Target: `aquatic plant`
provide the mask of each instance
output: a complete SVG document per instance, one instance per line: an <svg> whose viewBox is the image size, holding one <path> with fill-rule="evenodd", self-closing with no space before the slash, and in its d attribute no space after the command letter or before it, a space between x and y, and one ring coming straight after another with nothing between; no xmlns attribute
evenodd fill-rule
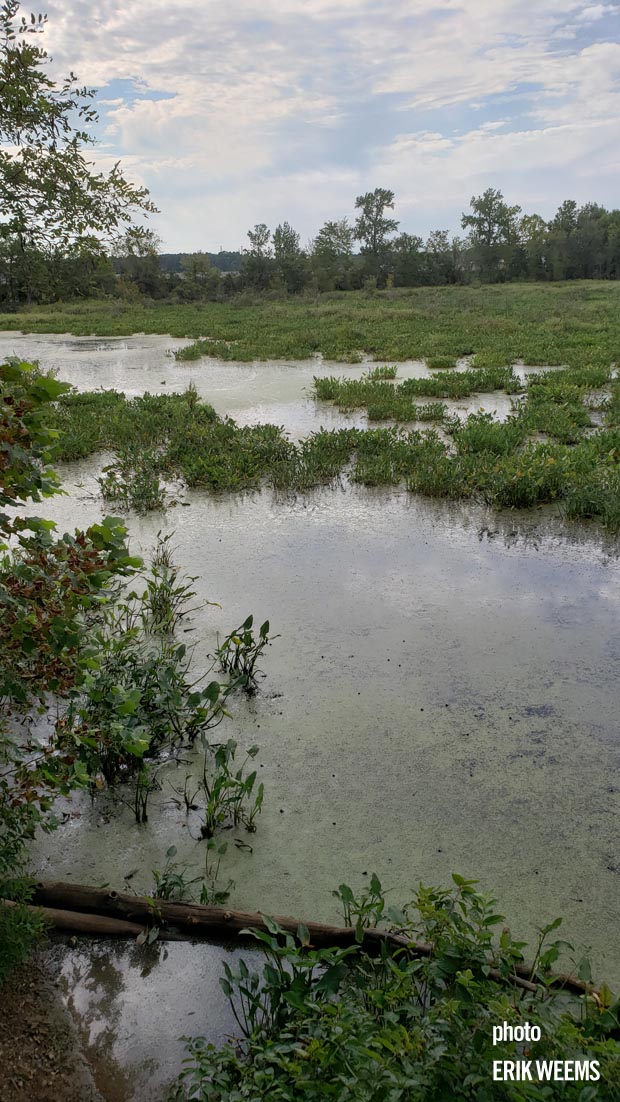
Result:
<svg viewBox="0 0 620 1102"><path fill-rule="evenodd" d="M228 844L219 842L213 838L209 838L206 843L205 870L201 885L199 899L200 904L206 906L223 906L228 900L235 885L235 881L229 878L224 888L219 883L219 877L221 862L227 851Z"/></svg>
<svg viewBox="0 0 620 1102"><path fill-rule="evenodd" d="M202 819L201 834L203 838L211 839L218 829L226 825L235 826L242 823L250 833L256 830L256 818L261 813L264 796L264 787L262 783L256 786L257 775L256 770L246 773L247 764L259 753L259 747L251 746L246 752L245 759L239 768L235 769L236 741L231 739L224 744L206 747L204 757L202 774L199 785L205 800L200 810Z"/></svg>
<svg viewBox="0 0 620 1102"><path fill-rule="evenodd" d="M218 1048L200 1038L186 1039L188 1056L174 1093L175 1102L220 1102L233 1098L276 1097L284 1102L318 1102L328 1096L362 1102L384 1097L405 1102L445 1102L447 1098L473 1102L492 1096L488 1086L493 1061L519 1058L516 1042L497 1044L492 1028L503 1021L512 1029L526 1021L536 1030L527 1052L534 1068L536 1060L594 1060L600 1075L599 1090L577 1082L573 1098L618 1100L619 1024L620 1004L605 985L591 998L589 961L575 961L575 971L582 979L583 995L570 994L550 980L550 969L562 951L573 952L565 941L550 939L560 924L559 918L541 929L531 964L525 965L526 942L514 938L492 897L478 892L476 881L453 875L453 889L420 886L408 905L390 909L379 878L373 874L369 888L358 895L345 884L337 892L347 920L356 927L358 947L315 949L303 924L294 936L266 917L266 930L248 930L264 952L262 972L254 971L242 958L235 967L225 963L221 982L242 1036ZM381 922L399 934L397 946L384 943L372 956L364 932ZM528 1083L502 1083L502 1096L514 1102L527 1097ZM566 1082L545 1082L545 1098L559 1102L572 1090Z"/></svg>
<svg viewBox="0 0 620 1102"><path fill-rule="evenodd" d="M525 440L527 428L522 418L514 415L503 422L496 421L491 413L480 412L469 415L463 423L456 419L445 427L453 437L457 453L462 456L471 453L488 453L494 455L504 455L514 452Z"/></svg>
<svg viewBox="0 0 620 1102"><path fill-rule="evenodd" d="M520 359L529 365L560 364L576 366L596 360L607 367L618 358L620 327L617 284L609 281L573 281L532 284L512 282L493 286L454 286L409 288L375 293L372 298L360 291L275 303L257 298L200 304L132 303L104 300L36 306L0 316L0 329L110 336L144 332L198 338L210 337L175 353L180 360L199 359L202 355L243 362L273 359L308 359L320 352L326 360L355 363L360 361L360 350L374 359L394 363L415 358L456 360L460 356L476 353L474 363L481 367L508 366Z"/></svg>
<svg viewBox="0 0 620 1102"><path fill-rule="evenodd" d="M140 615L144 628L151 633L167 635L174 634L181 622L207 604L215 604L215 602L202 602L198 605L192 604L197 592L191 587L199 578L183 574L174 559L171 533L164 536L159 531L156 546L151 556L150 568L146 576L146 587L140 598Z"/></svg>
<svg viewBox="0 0 620 1102"><path fill-rule="evenodd" d="M241 626L230 633L216 650L215 655L223 672L234 675L236 685L241 684L249 693L256 690L258 672L257 663L266 647L270 644L270 639L279 637L270 635L270 625L268 619L260 626L257 638L253 630L253 615L249 615Z"/></svg>
<svg viewBox="0 0 620 1102"><path fill-rule="evenodd" d="M435 355L427 358L426 362L429 369L434 370L454 370L456 367L456 357Z"/></svg>
<svg viewBox="0 0 620 1102"><path fill-rule="evenodd" d="M174 860L178 849L173 845L166 850L166 861L163 870L152 869L152 874L154 881L154 887L152 893L154 899L181 902L187 901L190 897L190 890L193 884L197 883L201 878L196 876L189 880L186 875L188 868L186 864L182 865Z"/></svg>
<svg viewBox="0 0 620 1102"><path fill-rule="evenodd" d="M397 376L398 369L396 365L377 365L377 366L364 372L361 376L362 380L370 382L382 380L394 380Z"/></svg>

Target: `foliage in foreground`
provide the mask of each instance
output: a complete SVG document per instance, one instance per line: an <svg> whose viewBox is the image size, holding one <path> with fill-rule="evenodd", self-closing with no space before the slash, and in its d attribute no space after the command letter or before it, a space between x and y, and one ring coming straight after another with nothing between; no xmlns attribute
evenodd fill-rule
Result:
<svg viewBox="0 0 620 1102"><path fill-rule="evenodd" d="M0 514L0 895L19 904L30 897L25 872L27 845L37 829L54 829L53 808L56 798L82 786L94 796L100 788L133 786L129 803L139 824L147 823L149 795L160 786L156 773L163 762L193 749L203 754L198 800L191 809L201 817L201 836L208 840L224 826L240 824L253 833L263 804L263 787L248 765L259 749L251 746L244 762L235 761L236 743L230 740L214 745L206 735L227 716L226 699L236 688L256 688L258 657L268 643L268 622L256 644L249 629L223 684L192 668L192 648L175 638L175 629L192 611L194 579L179 575L168 536L160 538L142 587L129 590L122 583L143 564L127 553L125 529L112 517L84 531L56 537L54 523L13 513ZM60 482L51 466L57 435L50 425L50 402L60 399L66 387L26 364L10 363L0 367L0 507L22 507L58 491ZM0 903L0 979L27 954L41 926L22 908ZM220 899L227 894L216 887L218 862L208 853L205 890L210 899Z"/></svg>
<svg viewBox="0 0 620 1102"><path fill-rule="evenodd" d="M26 845L38 824L50 825L48 814L56 796L80 782L75 753L53 753L19 730L18 718L33 710L46 711L50 692L60 697L78 692L92 661L92 630L122 577L133 571L138 563L128 556L123 527L111 517L85 531L56 537L53 524L36 518L23 518L11 511L0 513L0 878L5 896L21 902L29 895L22 877ZM38 502L58 490L58 479L49 464L55 439L48 423L49 404L67 388L49 377L42 377L31 365L12 363L0 366L0 508L18 508L31 501ZM27 953L40 926L23 909L0 906L0 978Z"/></svg>
<svg viewBox="0 0 620 1102"><path fill-rule="evenodd" d="M317 1102L331 1098L344 1102L491 1102L499 1097L515 1101L531 1099L615 1102L620 1098L620 1004L605 987L598 998L569 996L549 984L549 970L561 951L571 950L563 941L548 942L559 920L542 929L530 975L534 991L517 987L510 981L527 945L514 939L502 916L495 913L496 901L475 891L475 883L454 875L454 891L420 887L403 913L390 913L379 880L373 876L370 887L358 900L345 884L338 891L348 921L357 920L359 942L365 928L387 920L409 939L430 946L424 955L384 949L376 959L358 948L313 950L307 930L301 925L295 938L268 919L268 932L250 931L266 954L260 976L241 959L235 969L226 964L223 984L242 1036L219 1049L201 1039L189 1040L187 1065L172 1096L179 1102L259 1102ZM501 1023L517 1026L525 1021L541 1027L541 1041L526 1046L528 1060L597 1060L600 1067L600 1083L492 1083L492 1061L522 1058L523 1044L492 1045L492 1028ZM589 965L585 959L577 965L582 979L589 980Z"/></svg>

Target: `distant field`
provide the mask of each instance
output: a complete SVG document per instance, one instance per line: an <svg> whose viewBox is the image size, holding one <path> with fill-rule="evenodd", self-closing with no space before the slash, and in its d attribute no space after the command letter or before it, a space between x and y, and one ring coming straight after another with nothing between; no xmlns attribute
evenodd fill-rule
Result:
<svg viewBox="0 0 620 1102"><path fill-rule="evenodd" d="M458 357L475 353L474 367L497 367L520 359L529 364L605 365L620 360L620 283L584 281L559 284L523 284L476 287L420 288L370 294L360 292L323 295L315 300L264 301L254 302L245 300L199 305L130 305L108 300L30 308L13 314L0 314L0 330L18 329L27 332L66 332L76 335L117 336L140 332L166 334L178 337L207 338L183 351L183 358L196 358L206 354L233 360L274 359L304 359L321 352L328 361L355 362L364 353L377 360L399 361L411 358L431 358L449 363Z"/></svg>

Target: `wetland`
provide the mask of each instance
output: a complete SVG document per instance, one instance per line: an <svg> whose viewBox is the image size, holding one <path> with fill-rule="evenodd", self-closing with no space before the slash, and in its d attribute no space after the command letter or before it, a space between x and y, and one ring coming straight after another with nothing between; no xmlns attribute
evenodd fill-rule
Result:
<svg viewBox="0 0 620 1102"><path fill-rule="evenodd" d="M48 499L42 510L62 530L92 524L121 506L132 552L148 559L162 534L170 537L177 563L191 578L198 608L191 618L192 661L205 673L222 639L251 613L257 625L269 620L273 637L261 658L257 693L236 693L218 735L259 751L253 764L266 793L255 833L229 827L221 875L233 907L338 921L332 890L343 880L361 887L375 870L397 904L420 882L445 883L458 871L493 889L520 932L534 938L537 925L561 914L574 945L588 951L597 974L620 983L614 924L620 900L617 827L620 798L616 684L620 591L614 506L617 482L615 364L599 362L551 368L548 361L477 368L470 352L436 365L423 356L401 359L394 373L383 355L347 365L315 354L308 360L187 359L188 338L151 335L106 336L0 333L0 359L35 361L75 387L56 412L64 495ZM192 751L160 763L146 823L138 824L120 786L59 800L57 831L39 835L30 853L34 876L116 886L148 894L171 846L187 878L201 875L206 858L199 820L178 798L186 776L198 781L202 758ZM171 967L190 950L172 944L153 948L171 963L153 968L154 994L136 1009L142 965L126 951L54 952L61 984L85 1031L103 1029L110 1056L130 1077L117 1098L140 1098L178 1072L181 1050L177 1041L155 1054L144 1024ZM162 498L147 501L107 490L103 468L132 484L137 472L126 459L150 448ZM193 983L184 987L177 1038L202 1004L202 990ZM222 950L194 947L200 975L213 976ZM219 1044L226 1020L224 1010L195 1027ZM566 508L567 486L586 486L588 498L582 510ZM97 1005L108 997L113 1026L104 1023ZM540 467L563 471L550 488ZM491 491L501 473L503 496ZM128 1036L139 1037L129 1060Z"/></svg>

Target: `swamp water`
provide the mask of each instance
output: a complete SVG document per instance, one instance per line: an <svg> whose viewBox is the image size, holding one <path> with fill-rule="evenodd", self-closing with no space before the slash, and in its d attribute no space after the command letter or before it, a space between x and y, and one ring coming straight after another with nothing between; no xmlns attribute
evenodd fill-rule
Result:
<svg viewBox="0 0 620 1102"><path fill-rule="evenodd" d="M617 675L620 656L620 574L615 544L587 525L568 529L551 511L496 514L475 505L428 501L402 492L343 486L292 498L260 493L215 498L197 491L182 494L191 507L128 520L132 549L147 555L159 531L173 531L177 562L197 576L199 596L221 603L194 616L196 662L202 665L220 637L251 613L281 635L264 654L262 691L253 698L232 697L232 715L216 736L261 746L256 760L266 799L256 835L226 831L229 846L221 876L236 880L231 906L336 921L331 890L344 880L357 890L375 870L398 903L418 881L448 885L452 871L477 878L494 892L515 933L533 939L534 927L562 914L562 934L581 949L590 947L596 976L620 984L617 919L620 908L620 752ZM66 994L85 1023L92 1014L107 1033L110 1055L135 1077L119 1100L147 1097L179 1068L180 1033L205 1033L217 1042L232 1027L223 1007L205 1018L206 1004L219 1008L222 949L169 944L158 949L170 955L150 972L151 998L144 997L144 966L132 947L57 948ZM82 389L111 386L132 394L183 389L191 379L205 398L243 423L273 420L297 437L318 427L360 423L304 395L315 373L361 374L365 365L177 363L165 351L182 343L168 338L83 339L2 334L0 353L36 359ZM151 868L162 868L170 844L197 875L204 867L204 845L166 782L150 799L148 826L136 826L131 811L113 797L73 796L63 826L33 847L33 865L43 878L112 885L142 892L152 888ZM102 463L96 457L62 470L67 496L49 500L41 511L65 528L93 522L105 512L95 484ZM171 1009L160 1029L175 1041L164 1050L153 1038L161 1032L151 1010L159 997ZM187 768L169 763L159 777L182 788ZM399 377L423 372L422 365L399 365ZM252 844L254 853L234 848L234 836ZM491 395L483 404L494 410L506 396Z"/></svg>

